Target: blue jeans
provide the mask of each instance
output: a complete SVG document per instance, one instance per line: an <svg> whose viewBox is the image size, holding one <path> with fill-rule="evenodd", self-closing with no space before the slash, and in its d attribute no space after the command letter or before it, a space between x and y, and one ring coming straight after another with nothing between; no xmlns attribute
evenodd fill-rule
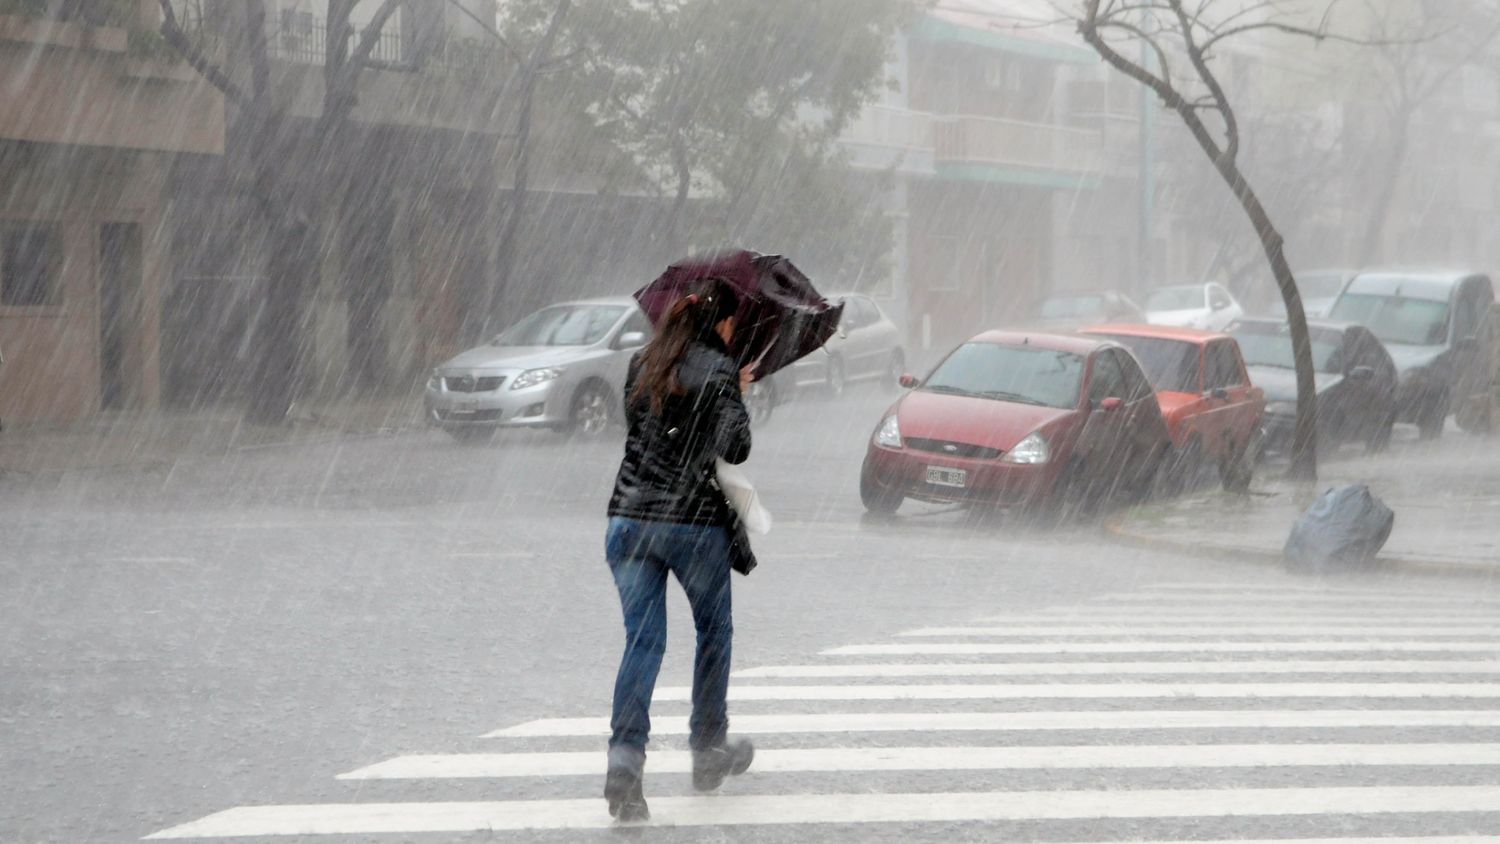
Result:
<svg viewBox="0 0 1500 844"><path fill-rule="evenodd" d="M669 571L681 583L689 602L698 636L692 686L692 712L689 720L691 749L703 750L724 744L728 724L726 700L730 667L732 632L729 538L724 527L680 524L611 517L606 533L606 557L619 592L627 638L614 689L611 748L623 745L644 752L650 730L649 707L667 642L666 585Z"/></svg>

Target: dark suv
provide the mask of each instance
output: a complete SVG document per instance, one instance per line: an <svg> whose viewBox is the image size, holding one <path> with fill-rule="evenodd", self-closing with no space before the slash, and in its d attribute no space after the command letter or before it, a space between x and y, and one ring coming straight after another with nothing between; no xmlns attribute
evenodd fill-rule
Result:
<svg viewBox="0 0 1500 844"><path fill-rule="evenodd" d="M1440 436L1448 414L1462 404L1472 385L1489 384L1493 341L1490 323L1494 294L1491 280L1483 274L1469 273L1375 272L1358 274L1348 282L1330 310L1330 319L1365 325L1384 343L1399 371L1397 401L1398 421L1416 423L1424 440Z"/></svg>

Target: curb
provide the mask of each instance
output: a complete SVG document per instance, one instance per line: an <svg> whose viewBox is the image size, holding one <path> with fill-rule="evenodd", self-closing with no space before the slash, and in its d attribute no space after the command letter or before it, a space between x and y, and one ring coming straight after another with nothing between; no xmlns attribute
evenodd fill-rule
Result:
<svg viewBox="0 0 1500 844"><path fill-rule="evenodd" d="M1286 559L1280 552L1247 546L1198 545L1189 541L1169 539L1132 530L1124 525L1129 513L1110 518L1105 524L1105 530L1113 537L1124 544L1148 550L1169 551L1175 553L1257 565L1283 567ZM1372 572L1400 570L1407 573L1429 576L1481 578L1487 580L1500 579L1500 564L1489 566L1476 566L1440 561L1384 556L1378 556L1374 564L1362 571Z"/></svg>

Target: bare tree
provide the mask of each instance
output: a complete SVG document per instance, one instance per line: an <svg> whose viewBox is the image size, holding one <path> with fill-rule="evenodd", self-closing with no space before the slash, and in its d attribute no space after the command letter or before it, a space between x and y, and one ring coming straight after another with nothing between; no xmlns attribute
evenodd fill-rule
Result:
<svg viewBox="0 0 1500 844"><path fill-rule="evenodd" d="M273 94L265 0L249 0L229 6L223 55L213 55L202 39L184 30L171 0L159 0L162 16L161 35L204 79L224 93L230 109L230 135L226 151L230 171L254 218L245 222L259 234L267 281L257 330L255 363L246 419L264 425L284 422L298 390L307 353L308 300L318 277L318 224L328 195L322 182L309 176L324 173L339 159L340 135L357 103L359 76L368 66L385 26L405 0L383 0L362 32L356 32L350 18L357 0L328 0L322 108L310 144L296 131L285 104Z"/></svg>
<svg viewBox="0 0 1500 844"><path fill-rule="evenodd" d="M1292 443L1290 476L1309 480L1316 477L1316 394L1312 357L1304 307L1284 250L1284 239L1241 166L1241 123L1215 65L1216 51L1232 40L1260 34L1280 34L1306 38L1316 42L1331 38L1323 23L1309 28L1281 13L1273 1L1226 4L1214 0L1073 0L1069 9L1060 6L1087 43L1112 67L1150 89L1168 109L1176 113L1238 202L1256 234L1285 304L1292 341L1298 390L1297 415ZM1120 46L1122 42L1144 43L1146 58L1133 58Z"/></svg>
<svg viewBox="0 0 1500 844"><path fill-rule="evenodd" d="M1500 37L1500 16L1491 3L1466 0L1412 0L1405 14L1387 2L1365 1L1375 25L1371 37L1378 45L1376 66L1381 114L1384 124L1378 136L1386 140L1384 155L1377 158L1375 166L1364 169L1376 180L1358 250L1359 261L1364 265L1380 259L1381 245L1410 150L1412 123L1418 112L1443 90L1458 72L1472 63Z"/></svg>

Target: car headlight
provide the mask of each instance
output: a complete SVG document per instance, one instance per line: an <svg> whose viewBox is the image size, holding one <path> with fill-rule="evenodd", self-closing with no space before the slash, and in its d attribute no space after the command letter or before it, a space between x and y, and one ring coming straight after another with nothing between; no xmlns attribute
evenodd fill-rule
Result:
<svg viewBox="0 0 1500 844"><path fill-rule="evenodd" d="M1291 402L1271 402L1266 405L1266 414L1273 416L1296 416L1296 404Z"/></svg>
<svg viewBox="0 0 1500 844"><path fill-rule="evenodd" d="M884 420L874 439L879 445L891 448L902 448L903 444L896 414L892 414Z"/></svg>
<svg viewBox="0 0 1500 844"><path fill-rule="evenodd" d="M427 384L428 389L436 391L442 391L443 387L443 380L441 375L435 370L431 375Z"/></svg>
<svg viewBox="0 0 1500 844"><path fill-rule="evenodd" d="M1025 465L1045 464L1050 458L1050 448L1046 438L1038 432L1034 432L1023 439L1004 456L1003 462Z"/></svg>
<svg viewBox="0 0 1500 844"><path fill-rule="evenodd" d="M510 390L519 390L529 388L556 379L562 375L564 369L558 368L540 368L523 371L511 384Z"/></svg>

